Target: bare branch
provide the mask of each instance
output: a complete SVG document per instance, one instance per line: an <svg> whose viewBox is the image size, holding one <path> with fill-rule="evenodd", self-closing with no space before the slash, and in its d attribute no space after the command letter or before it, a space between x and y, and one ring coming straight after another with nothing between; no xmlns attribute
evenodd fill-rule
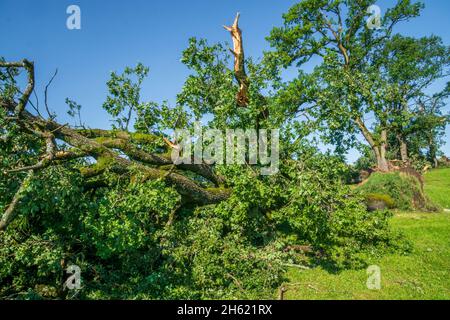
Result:
<svg viewBox="0 0 450 320"><path fill-rule="evenodd" d="M51 114L50 110L48 106L48 89L51 84L56 76L58 72L58 69L56 69L53 75L48 83L45 87L44 94L44 101L46 110L48 115L50 119L54 119L55 116Z"/></svg>

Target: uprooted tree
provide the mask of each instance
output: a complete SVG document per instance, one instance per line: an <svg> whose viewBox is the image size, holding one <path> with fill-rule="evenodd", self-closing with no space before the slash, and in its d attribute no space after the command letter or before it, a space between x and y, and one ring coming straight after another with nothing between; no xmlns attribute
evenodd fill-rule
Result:
<svg viewBox="0 0 450 320"><path fill-rule="evenodd" d="M0 208L3 212L0 225L0 297L73 297L64 287L65 269L75 263L83 272L83 289L74 293L84 298L166 298L271 297L275 286L279 284L286 265L326 262L325 266L334 268L363 265L369 255L390 248L407 249L390 230L387 223L390 213L385 211L368 212L360 196L343 183L347 167L340 157L320 153L313 144L304 139L315 126L308 122L300 127L286 107L287 100L276 59L268 58L259 63L245 57L238 15L229 30L233 41L232 55L222 44L209 45L205 40L190 39L182 60L192 72L178 96L176 106L141 101L140 86L148 71L142 64L127 69L121 74L113 73L107 84L109 92L104 107L116 122L112 129L95 129L58 122L45 101L46 118L37 102L31 102L35 84L33 63L27 60L19 62L0 62L0 121L1 147ZM281 128L280 172L272 176L259 176L254 169L259 165L173 164L169 155L177 143L163 133L166 129L189 128L206 114L213 116L206 126L222 130L229 128ZM27 72L27 84L22 93L16 80L21 71ZM81 111L75 101L67 100L72 115Z"/></svg>

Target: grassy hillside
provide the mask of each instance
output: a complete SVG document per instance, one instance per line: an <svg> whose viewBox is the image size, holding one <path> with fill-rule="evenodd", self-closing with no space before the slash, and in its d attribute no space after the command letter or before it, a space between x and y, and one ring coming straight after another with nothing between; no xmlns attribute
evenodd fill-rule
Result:
<svg viewBox="0 0 450 320"><path fill-rule="evenodd" d="M450 229L450 212L434 213L397 212L392 221L392 227L400 230L410 239L414 246L413 253L407 256L395 255L389 255L371 263L381 268L381 290L369 290L366 286L367 277L366 270L349 270L336 274L330 273L320 267L312 270L290 269L288 273L289 281L287 285L288 290L285 295L285 299L450 299L450 245L449 241ZM431 199L445 208L450 208L450 169L439 169L426 174L426 192Z"/></svg>
<svg viewBox="0 0 450 320"><path fill-rule="evenodd" d="M450 209L450 168L446 168L444 169L432 170L425 175L426 182L425 186L425 190L426 194L430 197L433 202L439 205L444 208Z"/></svg>

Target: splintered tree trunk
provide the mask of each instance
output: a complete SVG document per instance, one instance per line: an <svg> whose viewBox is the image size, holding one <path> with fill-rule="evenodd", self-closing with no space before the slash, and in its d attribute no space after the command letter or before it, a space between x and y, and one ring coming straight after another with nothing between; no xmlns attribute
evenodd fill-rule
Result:
<svg viewBox="0 0 450 320"><path fill-rule="evenodd" d="M230 49L234 57L234 73L235 77L239 84L239 91L236 98L237 100L237 104L241 107L246 107L249 102L248 92L249 84L249 80L246 73L245 68L245 62L243 42L241 29L239 27L239 20L240 14L238 13L236 17L232 26L224 26L224 28L230 32L232 37L233 45L233 49Z"/></svg>

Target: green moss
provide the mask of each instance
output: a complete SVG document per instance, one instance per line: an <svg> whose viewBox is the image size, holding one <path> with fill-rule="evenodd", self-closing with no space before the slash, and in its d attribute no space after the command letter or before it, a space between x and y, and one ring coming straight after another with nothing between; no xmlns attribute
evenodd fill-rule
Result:
<svg viewBox="0 0 450 320"><path fill-rule="evenodd" d="M89 129L81 129L77 131L83 135L90 138L96 138L96 140L103 138L105 139L110 138L118 138L126 140L130 140L141 143L150 144L160 143L163 144L161 137L152 134L140 133L131 133L126 131L116 130Z"/></svg>
<svg viewBox="0 0 450 320"><path fill-rule="evenodd" d="M162 143L162 139L160 137L153 135L141 133L131 133L131 137L133 141L143 143L149 144Z"/></svg>
<svg viewBox="0 0 450 320"><path fill-rule="evenodd" d="M172 164L168 165L164 165L160 166L159 167L160 170L169 171L174 169L174 165Z"/></svg>
<svg viewBox="0 0 450 320"><path fill-rule="evenodd" d="M113 159L109 157L99 157L96 163L91 166L88 167L84 167L80 168L80 174L86 177L91 177L102 173L103 172L114 163Z"/></svg>
<svg viewBox="0 0 450 320"><path fill-rule="evenodd" d="M396 207L395 201L388 195L386 194L372 193L364 195L367 203L378 201L382 202L388 207L386 208L392 209Z"/></svg>
<svg viewBox="0 0 450 320"><path fill-rule="evenodd" d="M211 193L216 195L220 195L229 194L229 189L222 187L218 187L216 188L207 188L206 190Z"/></svg>

